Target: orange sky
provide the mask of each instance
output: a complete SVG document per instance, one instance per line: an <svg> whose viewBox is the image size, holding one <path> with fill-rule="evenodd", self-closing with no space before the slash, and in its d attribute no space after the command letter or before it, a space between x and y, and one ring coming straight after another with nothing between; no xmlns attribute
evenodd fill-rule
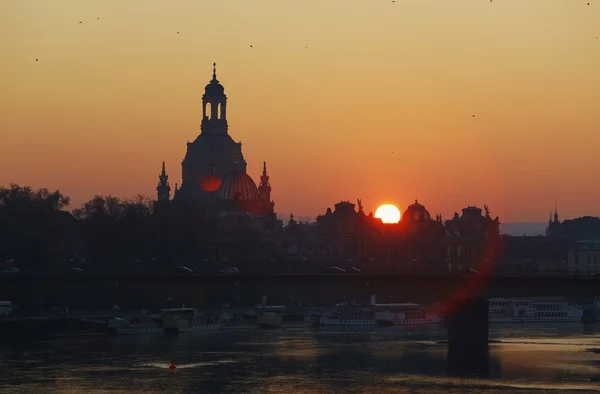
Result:
<svg viewBox="0 0 600 394"><path fill-rule="evenodd" d="M16 183L59 189L72 198L74 208L97 193L128 197L140 193L154 196L161 161L166 160L172 186L181 179L181 164L187 144L199 134L202 89L210 79L213 60L227 92L230 135L243 142L249 172L257 181L263 159L268 161L277 213L314 216L340 200L362 198L367 212L388 201L403 209L416 198L432 212L449 216L468 204L489 205L493 216L499 215L502 221L545 221L557 197L562 218L600 214L600 24L600 0L395 0L289 0L85 0L1 0L0 5L0 52L3 56L0 83L0 184Z"/></svg>

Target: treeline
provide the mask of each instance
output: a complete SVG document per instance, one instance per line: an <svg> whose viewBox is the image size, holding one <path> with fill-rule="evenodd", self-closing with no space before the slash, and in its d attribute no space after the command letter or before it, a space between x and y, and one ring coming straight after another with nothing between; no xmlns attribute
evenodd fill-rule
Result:
<svg viewBox="0 0 600 394"><path fill-rule="evenodd" d="M15 267L22 271L35 272L56 272L75 267L88 271L123 270L145 270L160 269L175 262L197 259L198 247L206 225L205 215L201 206L162 204L142 195L127 200L111 196L95 196L79 208L68 212L70 199L59 191L51 191L44 188L36 190L26 186L11 183L8 187L0 186L0 264L2 268Z"/></svg>

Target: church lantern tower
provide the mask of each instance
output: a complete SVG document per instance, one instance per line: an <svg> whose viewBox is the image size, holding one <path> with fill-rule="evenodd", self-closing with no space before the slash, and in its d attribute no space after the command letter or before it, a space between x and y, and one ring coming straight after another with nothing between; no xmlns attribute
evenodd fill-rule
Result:
<svg viewBox="0 0 600 394"><path fill-rule="evenodd" d="M216 63L213 63L213 78L205 88L205 92L202 98L203 116L201 124L201 134L228 134L228 126L226 114L227 101L227 97L224 92L224 88L217 79L216 72Z"/></svg>
<svg viewBox="0 0 600 394"><path fill-rule="evenodd" d="M168 180L168 176L166 170L165 162L163 160L162 165L162 170L159 176L159 182L157 188L157 201L170 201L170 186Z"/></svg>
<svg viewBox="0 0 600 394"><path fill-rule="evenodd" d="M261 181L258 187L258 191L259 199L264 210L264 214L274 214L274 203L271 199L271 188L269 180L269 176L267 173L267 167L266 162L263 162L263 169L261 177Z"/></svg>
<svg viewBox="0 0 600 394"><path fill-rule="evenodd" d="M217 196L216 190L226 183L226 178L234 171L246 174L246 162L242 153L242 143L234 141L228 132L227 113L227 97L224 92L224 88L217 78L215 62L213 64L213 73L212 78L206 86L202 99L202 117L200 133L193 142L188 142L186 154L182 163L182 182L174 197L177 200L188 200L201 201L212 204Z"/></svg>

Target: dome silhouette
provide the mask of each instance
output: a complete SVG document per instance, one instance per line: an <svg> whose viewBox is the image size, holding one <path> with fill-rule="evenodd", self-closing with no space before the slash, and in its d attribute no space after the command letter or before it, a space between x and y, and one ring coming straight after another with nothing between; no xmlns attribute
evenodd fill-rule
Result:
<svg viewBox="0 0 600 394"><path fill-rule="evenodd" d="M411 204L405 211L402 216L402 219L420 221L429 221L431 218L429 213L421 203L420 205L416 199L415 203Z"/></svg>
<svg viewBox="0 0 600 394"><path fill-rule="evenodd" d="M206 85L205 90L205 95L215 97L224 95L224 88L217 79L216 74L216 63L213 63L213 76L211 81Z"/></svg>
<svg viewBox="0 0 600 394"><path fill-rule="evenodd" d="M220 84L218 80L214 79L210 82L210 83L206 85L205 90L205 94L209 96L220 96L224 94L224 87Z"/></svg>
<svg viewBox="0 0 600 394"><path fill-rule="evenodd" d="M248 174L240 171L234 171L225 176L220 187L216 192L215 197L220 200L258 200L258 190L256 184Z"/></svg>

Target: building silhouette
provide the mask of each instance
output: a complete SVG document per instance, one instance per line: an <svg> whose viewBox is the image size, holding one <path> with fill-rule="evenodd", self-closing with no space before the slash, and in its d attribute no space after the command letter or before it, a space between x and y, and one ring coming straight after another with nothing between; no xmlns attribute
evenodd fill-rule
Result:
<svg viewBox="0 0 600 394"><path fill-rule="evenodd" d="M374 218L372 213L366 215L362 208L362 200L355 204L344 200L334 205L334 209L327 208L325 214L319 215L314 223L298 223L292 215L283 230L281 258L288 261L293 270L310 269L322 269L326 264L350 269L354 267L371 272L390 272L408 274L432 274L457 273L469 268L490 271L498 253L499 218L492 219L486 209L486 216L482 215L482 210L476 207L463 208L463 214L443 223L441 215L431 216L425 206L416 201L405 209L400 222L396 224L385 224L379 219Z"/></svg>
<svg viewBox="0 0 600 394"><path fill-rule="evenodd" d="M274 203L271 198L271 188L266 162L263 162L261 179L258 187L247 171L247 163L243 155L241 142L235 142L229 133L227 117L227 98L224 87L217 78L215 63L212 78L206 86L202 101L202 119L200 127L200 133L193 142L188 142L186 154L182 162L182 180L180 188L175 187L173 200L187 202L192 201L202 203L210 212L242 212L250 214L269 217L275 220ZM157 189L158 201L169 201L169 187L164 162Z"/></svg>

